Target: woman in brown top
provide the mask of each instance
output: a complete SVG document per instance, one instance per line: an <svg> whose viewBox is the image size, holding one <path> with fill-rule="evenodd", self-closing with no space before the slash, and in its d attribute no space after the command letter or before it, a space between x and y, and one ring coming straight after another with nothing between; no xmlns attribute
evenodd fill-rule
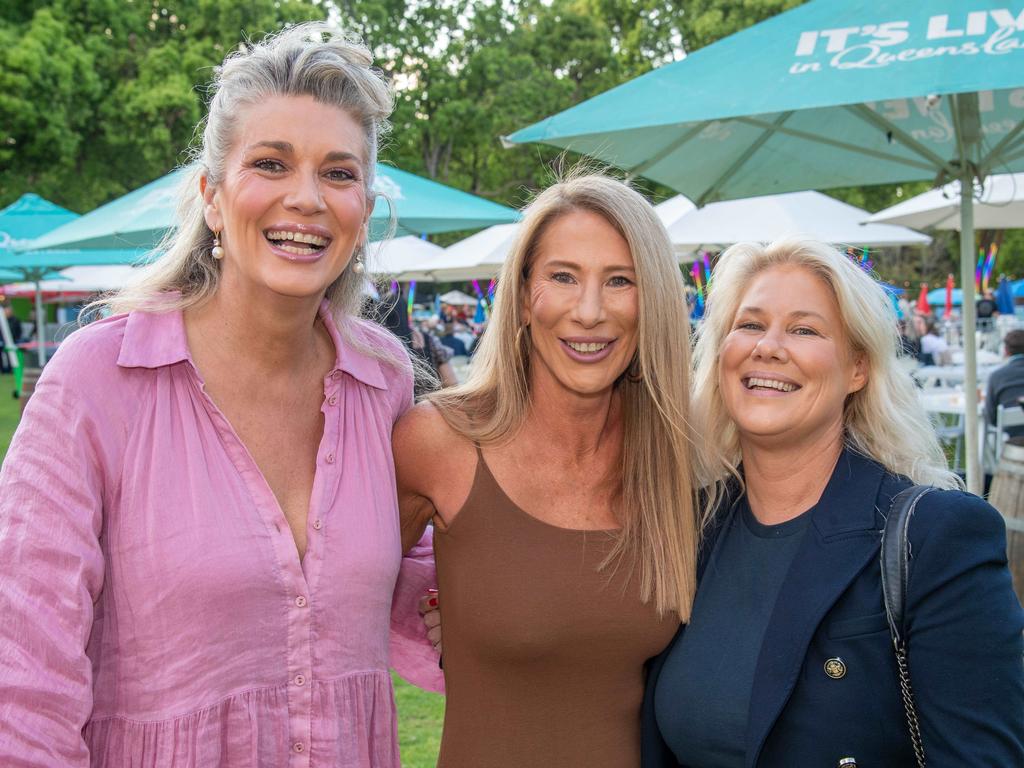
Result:
<svg viewBox="0 0 1024 768"><path fill-rule="evenodd" d="M448 768L638 767L640 712L646 660L667 645L692 605L697 531L687 422L689 346L683 283L664 229L650 205L626 184L594 174L559 183L542 193L526 211L516 245L503 267L495 310L466 384L433 395L402 418L394 435L404 545L410 547L433 519L445 645L446 713L439 765Z"/></svg>

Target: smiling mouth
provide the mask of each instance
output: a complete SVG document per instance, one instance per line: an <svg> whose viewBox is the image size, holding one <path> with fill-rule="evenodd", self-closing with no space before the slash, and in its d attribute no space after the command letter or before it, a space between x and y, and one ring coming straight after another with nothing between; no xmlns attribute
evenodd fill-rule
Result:
<svg viewBox="0 0 1024 768"><path fill-rule="evenodd" d="M582 343L567 341L565 343L576 352L582 354L595 354L600 352L609 346L610 342Z"/></svg>
<svg viewBox="0 0 1024 768"><path fill-rule="evenodd" d="M287 231L271 231L265 232L265 236L269 242L277 248L288 253L299 256L312 256L320 253L330 244L331 239L310 233Z"/></svg>
<svg viewBox="0 0 1024 768"><path fill-rule="evenodd" d="M787 393L800 389L799 385L775 379L756 377L749 377L742 380L745 387L749 390L769 390Z"/></svg>

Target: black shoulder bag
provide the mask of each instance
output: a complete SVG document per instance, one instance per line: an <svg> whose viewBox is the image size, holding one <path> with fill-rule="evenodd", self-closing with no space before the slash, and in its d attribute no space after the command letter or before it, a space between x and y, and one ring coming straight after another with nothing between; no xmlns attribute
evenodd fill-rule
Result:
<svg viewBox="0 0 1024 768"><path fill-rule="evenodd" d="M933 487L915 485L895 495L882 535L881 550L881 577L884 602L899 671L900 685L907 723L918 767L925 768L924 749L910 681L907 659L907 643L904 631L904 611L910 555L908 532L909 523L918 502Z"/></svg>

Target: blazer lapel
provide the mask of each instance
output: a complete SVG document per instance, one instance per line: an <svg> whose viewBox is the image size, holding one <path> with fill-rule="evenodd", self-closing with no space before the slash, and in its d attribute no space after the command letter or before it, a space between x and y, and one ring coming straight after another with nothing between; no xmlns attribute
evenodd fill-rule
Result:
<svg viewBox="0 0 1024 768"><path fill-rule="evenodd" d="M810 511L811 521L794 561L782 585L765 634L754 677L748 717L746 765L753 768L766 739L796 684L811 639L823 618L854 578L878 552L880 536L875 517L876 498L885 472L882 466L847 449L842 455L818 504Z"/></svg>

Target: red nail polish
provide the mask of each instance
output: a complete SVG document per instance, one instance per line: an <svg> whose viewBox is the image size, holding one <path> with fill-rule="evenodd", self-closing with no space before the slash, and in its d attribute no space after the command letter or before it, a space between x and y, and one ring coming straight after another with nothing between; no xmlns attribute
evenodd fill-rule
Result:
<svg viewBox="0 0 1024 768"><path fill-rule="evenodd" d="M428 606L432 608L436 608L438 605L438 599L435 597L431 597L427 602Z"/></svg>

